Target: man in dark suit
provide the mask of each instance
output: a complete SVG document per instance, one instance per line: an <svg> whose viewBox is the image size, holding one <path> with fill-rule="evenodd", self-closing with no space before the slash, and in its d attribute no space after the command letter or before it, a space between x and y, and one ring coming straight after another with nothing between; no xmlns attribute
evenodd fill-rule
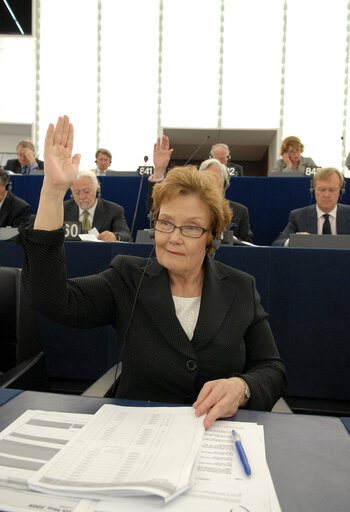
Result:
<svg viewBox="0 0 350 512"><path fill-rule="evenodd" d="M233 214L229 228L233 233L234 236L240 240L252 243L253 241L253 234L250 228L249 213L248 208L240 203L231 201L229 201ZM218 176L223 188L223 194L230 187L230 175L226 166L214 158L203 161L199 168L199 171L208 171Z"/></svg>
<svg viewBox="0 0 350 512"><path fill-rule="evenodd" d="M18 159L8 160L5 167L6 170L9 170L17 174L29 174L34 169L44 170L44 162L35 158L35 149L33 143L29 141L24 140L17 143L17 149Z"/></svg>
<svg viewBox="0 0 350 512"><path fill-rule="evenodd" d="M312 234L350 234L350 206L337 203L339 198L344 193L345 187L344 175L335 168L330 167L326 168L321 168L313 177L311 188L311 192L315 194L316 204L294 210L290 212L289 221L285 229L272 244L276 246L288 246L290 234L297 233L305 235Z"/></svg>
<svg viewBox="0 0 350 512"><path fill-rule="evenodd" d="M243 176L243 168L241 165L231 162L231 156L229 147L225 144L221 143L217 143L212 146L209 154L209 158L213 158L217 160L222 164L226 166L231 176Z"/></svg>
<svg viewBox="0 0 350 512"><path fill-rule="evenodd" d="M99 183L95 174L93 171L81 171L78 176L72 187L71 187L73 198L64 202L64 221L82 221L82 229L88 231L94 227L100 232L98 239L105 241L131 241L131 235L124 215L124 211L123 207L117 204L98 197L100 190Z"/></svg>
<svg viewBox="0 0 350 512"><path fill-rule="evenodd" d="M26 202L24 200L17 197L10 191L11 183L8 175L1 167L0 172L0 227L19 227L20 224L29 222L31 211L31 206Z"/></svg>

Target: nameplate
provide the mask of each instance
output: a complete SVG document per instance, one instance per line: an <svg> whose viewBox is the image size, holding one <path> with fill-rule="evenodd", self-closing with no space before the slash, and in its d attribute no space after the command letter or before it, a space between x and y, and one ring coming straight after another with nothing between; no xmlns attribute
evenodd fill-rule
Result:
<svg viewBox="0 0 350 512"><path fill-rule="evenodd" d="M312 167L306 167L304 172L305 176L312 176L316 174L316 172L322 167L314 166Z"/></svg>
<svg viewBox="0 0 350 512"><path fill-rule="evenodd" d="M80 240L79 235L82 231L82 223L79 221L65 221L64 224L65 240Z"/></svg>
<svg viewBox="0 0 350 512"><path fill-rule="evenodd" d="M339 249L350 249L350 235L320 235L312 234L308 235L296 234L290 234L289 247L296 248L317 248L332 249L330 248Z"/></svg>
<svg viewBox="0 0 350 512"><path fill-rule="evenodd" d="M142 176L143 175L150 176L153 174L154 170L154 166L139 166L137 170L138 175Z"/></svg>

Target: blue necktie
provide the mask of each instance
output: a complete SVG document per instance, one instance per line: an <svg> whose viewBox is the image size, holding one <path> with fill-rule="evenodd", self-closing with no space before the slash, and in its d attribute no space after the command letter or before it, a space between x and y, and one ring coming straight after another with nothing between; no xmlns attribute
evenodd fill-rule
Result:
<svg viewBox="0 0 350 512"><path fill-rule="evenodd" d="M29 169L28 166L23 166L22 169L22 174L27 174Z"/></svg>

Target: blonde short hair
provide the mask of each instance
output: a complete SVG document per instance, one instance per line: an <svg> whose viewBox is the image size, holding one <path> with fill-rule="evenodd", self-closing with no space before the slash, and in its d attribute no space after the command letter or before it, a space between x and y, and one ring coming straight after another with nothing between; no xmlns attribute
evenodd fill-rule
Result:
<svg viewBox="0 0 350 512"><path fill-rule="evenodd" d="M157 219L159 214L160 208L163 201L173 198L179 195L186 195L195 194L208 206L211 214L211 224L210 228L211 232L208 237L208 245L210 245L213 237L221 239L221 234L228 226L232 217L232 211L229 204L229 201L225 199L222 193L222 189L216 176L207 171L198 172L197 166L186 166L184 167L174 167L163 181L155 185L153 189L153 199L152 218ZM214 249L209 249L209 255Z"/></svg>
<svg viewBox="0 0 350 512"><path fill-rule="evenodd" d="M325 167L327 168L322 168L320 169L314 174L312 182L312 186L314 189L316 185L318 180L325 180L327 179L334 174L337 174L339 178L340 184L340 188L342 188L344 184L344 177L342 173L337 169L333 167Z"/></svg>
<svg viewBox="0 0 350 512"><path fill-rule="evenodd" d="M304 146L299 138L295 136L290 136L285 138L282 142L280 150L280 154L281 156L286 152L287 152L289 145L295 148L296 149L300 149L302 154L304 150Z"/></svg>

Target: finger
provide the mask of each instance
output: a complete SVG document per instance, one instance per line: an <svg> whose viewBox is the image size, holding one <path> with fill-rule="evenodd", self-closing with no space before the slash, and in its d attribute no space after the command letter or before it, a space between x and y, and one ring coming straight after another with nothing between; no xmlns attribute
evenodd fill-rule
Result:
<svg viewBox="0 0 350 512"><path fill-rule="evenodd" d="M75 154L72 158L72 160L73 164L79 168L81 157L81 155L79 154Z"/></svg>
<svg viewBox="0 0 350 512"><path fill-rule="evenodd" d="M45 148L44 150L45 152L52 146L53 142L54 127L53 123L50 123L48 128L47 131L45 139Z"/></svg>
<svg viewBox="0 0 350 512"><path fill-rule="evenodd" d="M63 119L60 115L57 120L56 125L54 129L53 136L53 144L60 144L62 134L63 124Z"/></svg>
<svg viewBox="0 0 350 512"><path fill-rule="evenodd" d="M165 135L163 135L162 140L162 149L169 149L169 138Z"/></svg>
<svg viewBox="0 0 350 512"><path fill-rule="evenodd" d="M193 404L193 407L196 408L204 401L209 394L211 390L212 387L210 382L206 382L208 383L205 383L198 395L196 400Z"/></svg>
<svg viewBox="0 0 350 512"><path fill-rule="evenodd" d="M74 135L74 129L72 124L68 122L67 132L66 145L71 151L73 147Z"/></svg>
<svg viewBox="0 0 350 512"><path fill-rule="evenodd" d="M216 405L209 410L203 422L203 426L207 429L219 418L225 418L230 417L235 415L238 409L238 403L236 404L231 403L225 397L216 404Z"/></svg>
<svg viewBox="0 0 350 512"><path fill-rule="evenodd" d="M66 147L71 125L69 122L69 120L68 116L65 115L63 118L63 122L61 138L61 144L65 147Z"/></svg>

